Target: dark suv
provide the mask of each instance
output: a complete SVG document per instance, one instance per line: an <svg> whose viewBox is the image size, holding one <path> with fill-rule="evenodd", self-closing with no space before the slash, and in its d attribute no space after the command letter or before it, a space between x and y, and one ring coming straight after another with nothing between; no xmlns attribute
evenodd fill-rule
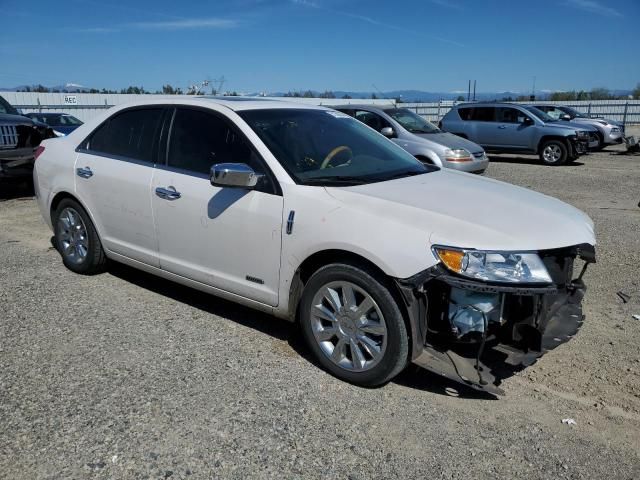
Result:
<svg viewBox="0 0 640 480"><path fill-rule="evenodd" d="M43 139L55 137L53 130L45 124L35 121L22 115L0 95L0 179L17 178L30 178L33 170L34 156L34 151Z"/></svg>
<svg viewBox="0 0 640 480"><path fill-rule="evenodd" d="M440 123L442 129L468 139L481 145L487 152L500 153L517 153L538 154L542 162L548 165L560 165L576 159L588 150L591 128L567 122L557 122L543 112L532 107L508 103L491 103L461 104L453 107L443 118Z"/></svg>

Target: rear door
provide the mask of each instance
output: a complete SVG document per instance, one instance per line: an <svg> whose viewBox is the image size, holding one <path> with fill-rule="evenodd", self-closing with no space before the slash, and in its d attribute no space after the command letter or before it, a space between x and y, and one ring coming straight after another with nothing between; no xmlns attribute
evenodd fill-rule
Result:
<svg viewBox="0 0 640 480"><path fill-rule="evenodd" d="M529 148L530 138L533 131L534 123L526 124L524 120L530 117L518 109L510 107L500 107L496 109L496 121L491 129L487 132L489 144L508 150L520 150Z"/></svg>
<svg viewBox="0 0 640 480"><path fill-rule="evenodd" d="M498 145L496 141L495 131L496 127L495 118L495 107L474 107L470 109L468 122L470 124L467 130L469 140L473 141L483 146L488 146L489 147Z"/></svg>
<svg viewBox="0 0 640 480"><path fill-rule="evenodd" d="M105 248L110 251L153 266L158 266L157 244L151 206L151 182L164 109L157 108L136 108L117 113L94 131L78 150L75 166L77 195L92 216Z"/></svg>
<svg viewBox="0 0 640 480"><path fill-rule="evenodd" d="M166 165L157 167L152 182L154 216L157 227L161 268L173 273L219 289L274 306L278 304L278 294L282 227L283 199L279 187L261 157L245 137L226 116L208 109L181 107L175 110L171 124L166 156ZM246 163L257 172L265 174L263 181L253 190L214 186L210 184L209 174L211 166L217 163Z"/></svg>

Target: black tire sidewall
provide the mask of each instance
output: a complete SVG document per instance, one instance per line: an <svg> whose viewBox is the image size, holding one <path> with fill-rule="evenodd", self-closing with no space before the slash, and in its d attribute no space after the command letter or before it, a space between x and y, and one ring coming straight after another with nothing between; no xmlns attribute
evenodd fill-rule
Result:
<svg viewBox="0 0 640 480"><path fill-rule="evenodd" d="M569 156L568 147L563 141L559 140L549 140L545 141L540 150L540 160L546 165L553 166L557 166L564 165L567 161ZM547 162L544 158L544 152L545 148L550 145L556 145L560 147L562 152L562 158L555 162Z"/></svg>
<svg viewBox="0 0 640 480"><path fill-rule="evenodd" d="M60 202L55 211L52 222L56 247L62 258L64 265L70 270L76 273L85 274L94 273L100 269L104 263L104 253L96 230L89 216L83 207L77 202L71 199L65 199ZM58 235L58 222L60 215L65 208L71 208L77 212L81 217L86 229L88 241L88 253L85 259L80 263L69 262L62 252L62 247L60 239Z"/></svg>
<svg viewBox="0 0 640 480"><path fill-rule="evenodd" d="M324 369L339 378L353 384L369 387L381 385L400 373L406 364L408 356L408 335L402 314L394 298L387 288L369 273L357 267L345 264L332 264L319 269L309 280L304 288L300 304L300 313L299 317L303 334L316 359ZM311 326L310 315L313 297L321 287L332 281L347 281L355 284L367 292L375 301L383 314L387 329L387 346L383 357L377 365L371 369L363 372L354 372L343 369L334 364L324 353L316 341Z"/></svg>

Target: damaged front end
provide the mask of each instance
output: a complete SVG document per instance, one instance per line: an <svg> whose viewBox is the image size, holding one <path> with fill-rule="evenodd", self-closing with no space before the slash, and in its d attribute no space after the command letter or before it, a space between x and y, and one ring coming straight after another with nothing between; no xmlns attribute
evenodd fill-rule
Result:
<svg viewBox="0 0 640 480"><path fill-rule="evenodd" d="M588 265L595 262L595 249L591 244L536 252L552 281L543 285L485 281L458 275L440 263L412 277L396 281L405 301L409 313L412 337L412 362L451 379L494 394L503 394L499 386L502 380L532 364L546 352L569 340L580 328L584 319L581 303L586 288L582 279ZM577 278L573 278L574 266L578 258L584 263Z"/></svg>

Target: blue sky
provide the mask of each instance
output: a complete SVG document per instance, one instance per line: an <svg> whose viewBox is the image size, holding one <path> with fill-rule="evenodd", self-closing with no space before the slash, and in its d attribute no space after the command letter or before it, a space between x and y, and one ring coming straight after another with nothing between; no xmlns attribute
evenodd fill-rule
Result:
<svg viewBox="0 0 640 480"><path fill-rule="evenodd" d="M155 90L168 83L184 88L203 79L226 76L225 88L243 92L300 90L305 89L326 90L373 91L372 83L380 90L415 89L436 92L466 91L468 79L477 79L479 91L511 91L529 93L535 76L537 90L588 89L594 87L631 88L640 82L640 0L429 0L395 1L337 0L257 0L181 1L143 0L125 2L92 0L41 1L0 0L0 87L39 83L51 86L71 82L98 88L121 88L132 84Z"/></svg>

